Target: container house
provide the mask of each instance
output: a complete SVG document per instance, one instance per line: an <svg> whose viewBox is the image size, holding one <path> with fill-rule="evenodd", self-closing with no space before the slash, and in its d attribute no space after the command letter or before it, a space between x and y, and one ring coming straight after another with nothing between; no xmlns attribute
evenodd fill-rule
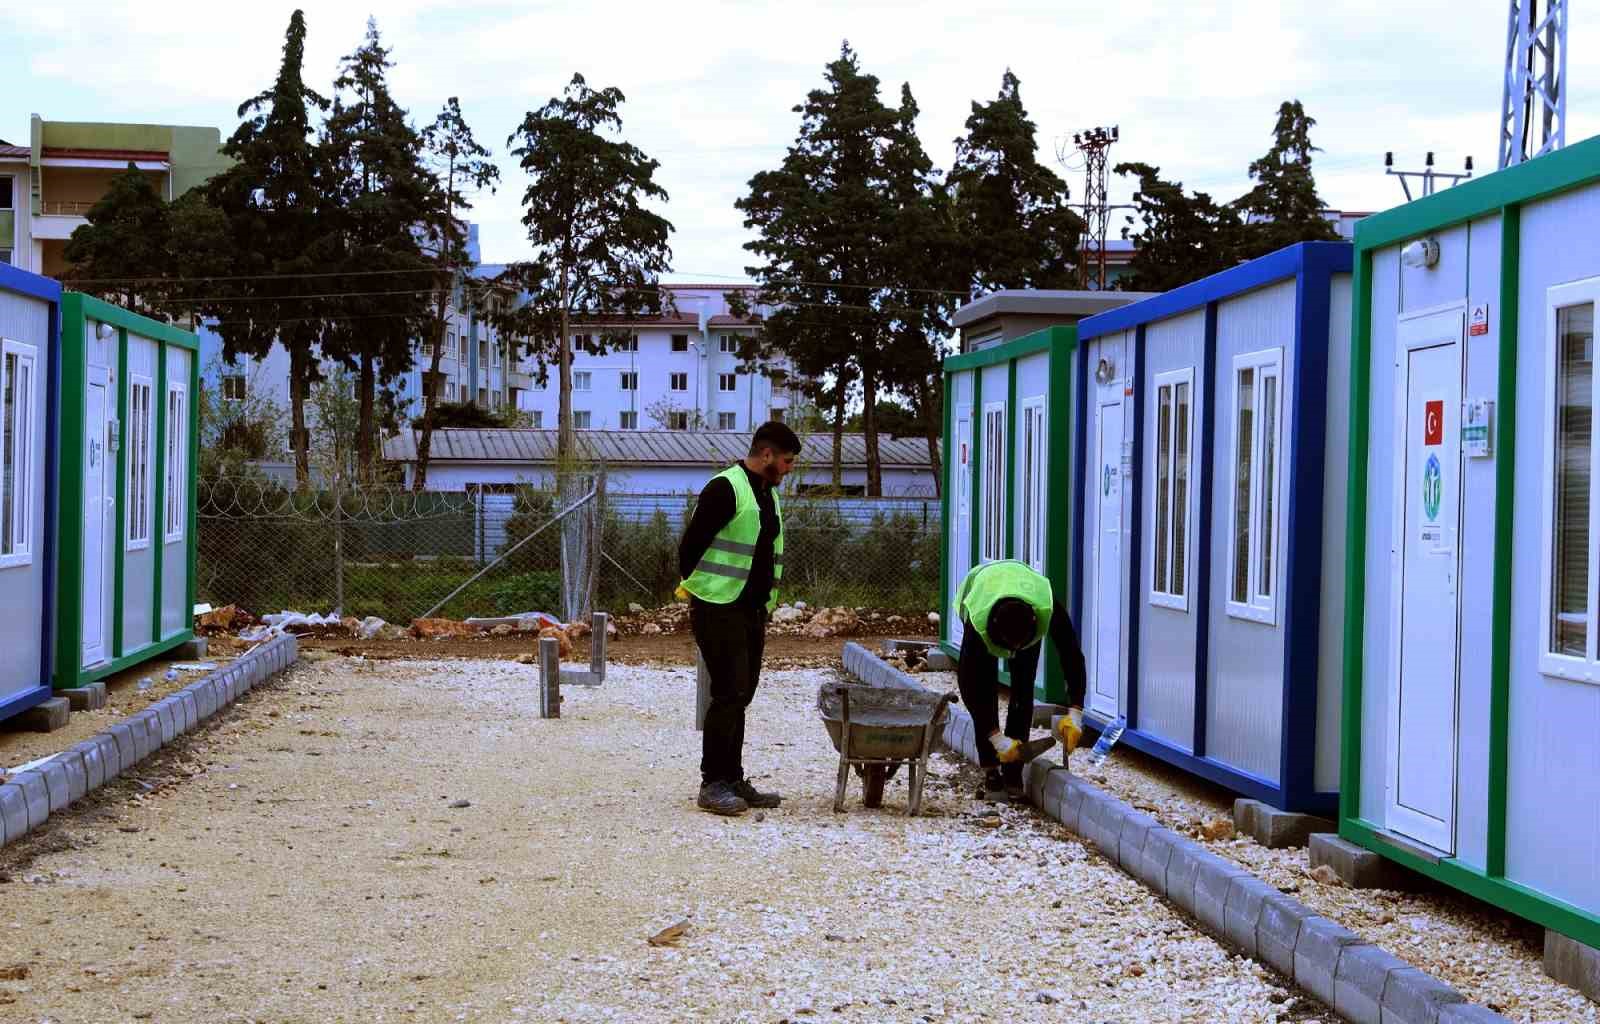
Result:
<svg viewBox="0 0 1600 1024"><path fill-rule="evenodd" d="M1358 226L1356 235L1345 672L1340 834L1346 839L1589 945L1600 946L1600 604L1600 496L1596 492L1594 320L1600 301L1600 142L1597 137L1375 216Z"/></svg>
<svg viewBox="0 0 1600 1024"><path fill-rule="evenodd" d="M59 592L56 688L80 687L192 640L196 542L198 344L195 335L131 313L89 296L67 291L62 298L61 358L62 431L59 449L60 495Z"/></svg>
<svg viewBox="0 0 1600 1024"><path fill-rule="evenodd" d="M1085 712L1092 725L1127 719L1124 742L1192 773L1287 810L1333 812L1338 781L1344 494L1352 248L1336 242L1298 244L1156 297L1086 319L1078 325L1077 411L1079 447L1073 514L1079 621L1089 678Z"/></svg>
<svg viewBox="0 0 1600 1024"><path fill-rule="evenodd" d="M0 608L0 652L0 721L43 702L51 695L54 565L56 535L54 454L57 450L60 299L62 291L56 282L0 263Z"/></svg>
<svg viewBox="0 0 1600 1024"><path fill-rule="evenodd" d="M972 567L996 559L1019 559L1050 578L1063 605L1071 607L1070 535L1067 518L1073 462L1073 409L1076 327L1054 326L1023 337L945 359L945 485L942 489L944 542L941 575L941 644L954 656L959 650L963 632L953 603L961 582ZM1059 701L1066 695L1056 657L1046 649L1034 686L1042 700Z"/></svg>

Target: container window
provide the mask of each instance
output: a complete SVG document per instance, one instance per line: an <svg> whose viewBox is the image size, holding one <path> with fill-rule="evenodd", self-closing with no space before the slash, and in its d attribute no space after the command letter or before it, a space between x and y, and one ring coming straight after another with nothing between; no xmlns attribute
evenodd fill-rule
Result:
<svg viewBox="0 0 1600 1024"><path fill-rule="evenodd" d="M983 483L983 495L981 541L981 557L984 562L1005 558L1005 498L1004 487L1007 464L1005 418L1005 403L986 405L984 414Z"/></svg>
<svg viewBox="0 0 1600 1024"><path fill-rule="evenodd" d="M164 490L165 512L165 539L169 544L183 540L187 508L187 461L188 443L185 389L180 386L170 386L167 397L166 424L166 452Z"/></svg>
<svg viewBox="0 0 1600 1024"><path fill-rule="evenodd" d="M1151 603L1187 611L1188 511L1192 427L1191 416L1194 371L1192 367L1160 374L1156 376L1155 435L1153 458L1154 485L1152 494L1153 512L1152 516L1154 555L1152 562Z"/></svg>
<svg viewBox="0 0 1600 1024"><path fill-rule="evenodd" d="M1022 408L1022 473L1021 560L1040 573L1044 572L1044 554L1045 540L1044 517L1045 476L1046 472L1045 412L1043 398L1029 400Z"/></svg>
<svg viewBox="0 0 1600 1024"><path fill-rule="evenodd" d="M1282 349L1274 349L1237 356L1233 368L1233 468L1228 605L1230 615L1275 625L1277 587L1281 477Z"/></svg>
<svg viewBox="0 0 1600 1024"><path fill-rule="evenodd" d="M128 549L144 548L150 543L151 511L151 468L153 425L153 385L148 378L133 376L130 383L128 438Z"/></svg>
<svg viewBox="0 0 1600 1024"><path fill-rule="evenodd" d="M38 413L37 348L6 339L0 346L0 569L32 563L33 498L38 484L34 457L35 421Z"/></svg>
<svg viewBox="0 0 1600 1024"><path fill-rule="evenodd" d="M1549 533L1547 557L1549 582L1546 653L1562 660L1578 659L1587 667L1595 661L1595 607L1592 597L1595 558L1592 489L1595 454L1592 433L1595 398L1594 351L1594 301L1553 307L1553 395L1549 453Z"/></svg>

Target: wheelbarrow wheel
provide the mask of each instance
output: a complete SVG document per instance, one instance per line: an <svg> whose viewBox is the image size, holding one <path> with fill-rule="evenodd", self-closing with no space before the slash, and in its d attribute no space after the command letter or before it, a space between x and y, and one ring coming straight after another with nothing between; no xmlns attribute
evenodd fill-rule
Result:
<svg viewBox="0 0 1600 1024"><path fill-rule="evenodd" d="M864 785L863 806L867 808L878 808L882 806L886 782L889 774L889 769L882 765L871 765L866 767L864 779Z"/></svg>

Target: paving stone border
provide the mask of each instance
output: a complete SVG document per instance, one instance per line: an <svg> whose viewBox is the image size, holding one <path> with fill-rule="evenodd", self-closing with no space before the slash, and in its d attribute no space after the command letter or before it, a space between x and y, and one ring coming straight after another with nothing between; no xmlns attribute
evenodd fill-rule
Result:
<svg viewBox="0 0 1600 1024"><path fill-rule="evenodd" d="M1155 819L1065 770L1047 754L1030 762L1024 776L1030 802L1102 852L1112 862L1196 919L1209 934L1279 971L1355 1024L1487 1024L1510 1021L1485 1007L1472 1004L1450 986L1417 969L1194 842L1160 825ZM914 677L890 665L858 643L847 643L842 654L845 670L867 685L922 689ZM977 762L971 717L965 709L952 705L943 736L945 747Z"/></svg>
<svg viewBox="0 0 1600 1024"><path fill-rule="evenodd" d="M250 689L293 664L298 658L297 638L287 634L271 640L225 666L101 732L0 785L0 847L19 840L53 814L105 784L243 696Z"/></svg>

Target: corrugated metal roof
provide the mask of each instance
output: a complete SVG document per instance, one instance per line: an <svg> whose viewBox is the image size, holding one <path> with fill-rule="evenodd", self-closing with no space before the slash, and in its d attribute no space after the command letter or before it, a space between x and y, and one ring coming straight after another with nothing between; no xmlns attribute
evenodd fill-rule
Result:
<svg viewBox="0 0 1600 1024"><path fill-rule="evenodd" d="M743 432L637 431L576 430L577 444L586 456L614 465L709 465L730 463L746 455L752 434ZM430 462L462 461L528 463L554 463L557 446L557 431L534 429L444 429L433 432ZM880 460L885 468L928 469L929 463L925 439L879 437ZM394 461L416 461L417 431L407 431L384 441L384 458ZM842 466L860 468L866 465L865 436L860 434L842 435ZM832 434L808 434L801 437L806 460L814 462L831 458Z"/></svg>

